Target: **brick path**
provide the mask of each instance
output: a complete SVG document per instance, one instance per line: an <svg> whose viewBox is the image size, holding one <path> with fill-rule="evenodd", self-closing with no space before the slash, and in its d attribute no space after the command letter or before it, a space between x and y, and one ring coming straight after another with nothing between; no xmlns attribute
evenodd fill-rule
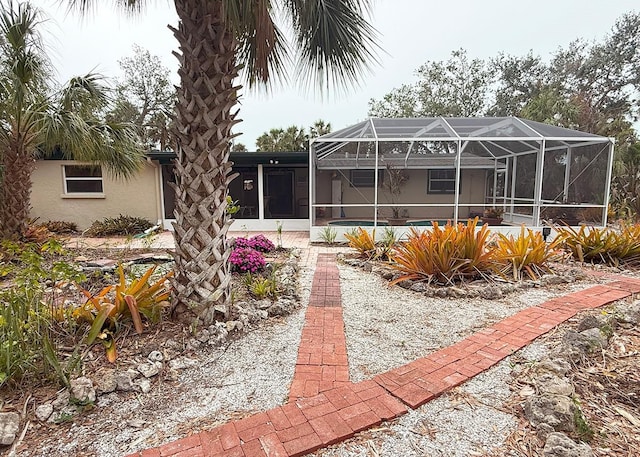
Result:
<svg viewBox="0 0 640 457"><path fill-rule="evenodd" d="M317 263L298 354L298 358L287 404L159 447L132 454L128 457L141 456L208 457L221 456L260 457L264 456L283 457L301 456L326 446L348 439L356 433L397 417L425 403L482 372L581 311L599 307L640 292L640 279L622 278L548 301L521 311L453 345L407 364L376 376L371 380L355 383L349 381L347 355L341 304L339 276L334 254L317 254Z"/></svg>

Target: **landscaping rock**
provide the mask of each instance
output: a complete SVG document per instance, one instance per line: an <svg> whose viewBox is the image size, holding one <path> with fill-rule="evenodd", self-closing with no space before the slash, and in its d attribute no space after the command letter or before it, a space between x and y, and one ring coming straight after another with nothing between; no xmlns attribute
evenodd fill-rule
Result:
<svg viewBox="0 0 640 457"><path fill-rule="evenodd" d="M94 403L96 399L96 391L91 380L86 377L80 377L70 381L71 398L77 402L84 405Z"/></svg>
<svg viewBox="0 0 640 457"><path fill-rule="evenodd" d="M197 333L196 338L199 342L204 343L208 342L210 338L210 332L206 329L202 329Z"/></svg>
<svg viewBox="0 0 640 457"><path fill-rule="evenodd" d="M159 351L155 350L151 352L150 352L148 356L148 360L152 362L161 362L165 359L164 358L163 354Z"/></svg>
<svg viewBox="0 0 640 457"><path fill-rule="evenodd" d="M574 394L575 390L573 386L566 378L562 378L552 373L545 373L535 378L534 383L540 393L544 394L559 395L570 396Z"/></svg>
<svg viewBox="0 0 640 457"><path fill-rule="evenodd" d="M554 432L549 434L546 441L543 451L544 457L593 457L593 453L591 447L585 443L578 444L572 440L563 433Z"/></svg>
<svg viewBox="0 0 640 457"><path fill-rule="evenodd" d="M606 339L599 329L595 328L596 329L590 329L579 333L572 330L568 330L563 337L562 343L563 349L563 353L572 359L579 358L597 349L600 349L606 345Z"/></svg>
<svg viewBox="0 0 640 457"><path fill-rule="evenodd" d="M578 324L577 328L577 332L582 332L589 329L601 327L603 324L597 317L593 316L587 316L581 320Z"/></svg>
<svg viewBox="0 0 640 457"><path fill-rule="evenodd" d="M480 290L480 296L485 299L489 300L493 300L502 298L503 296L502 290L500 288L492 286L487 286L481 289Z"/></svg>
<svg viewBox="0 0 640 457"><path fill-rule="evenodd" d="M174 370L178 370L183 369L197 365L199 361L185 357L180 357L169 361L169 365L170 369Z"/></svg>
<svg viewBox="0 0 640 457"><path fill-rule="evenodd" d="M95 385L97 393L100 394L109 393L115 391L117 388L117 383L115 374L115 370L111 369L103 369L96 373L94 377Z"/></svg>
<svg viewBox="0 0 640 457"><path fill-rule="evenodd" d="M525 402L524 407L525 415L532 425L544 433L546 431L563 431L572 432L575 430L574 417L576 406L568 396L544 394L531 397Z"/></svg>
<svg viewBox="0 0 640 457"><path fill-rule="evenodd" d="M5 412L0 414L0 445L11 445L14 441L20 425L20 417L18 413L12 412Z"/></svg>
<svg viewBox="0 0 640 457"><path fill-rule="evenodd" d="M146 393L150 392L151 388L151 384L150 380L145 378L143 378L135 380L134 384L138 387L141 392L146 394Z"/></svg>
<svg viewBox="0 0 640 457"><path fill-rule="evenodd" d="M115 375L115 379L117 387L117 390L126 392L135 390L135 386L133 383L134 379L129 371L124 372L117 372Z"/></svg>
<svg viewBox="0 0 640 457"><path fill-rule="evenodd" d="M571 369L571 364L563 358L559 357L552 359L545 359L540 362L537 367L538 371L546 371L557 374L559 376L563 376L567 374Z"/></svg>
<svg viewBox="0 0 640 457"><path fill-rule="evenodd" d="M623 324L637 325L640 324L640 301L636 301L634 304L628 307L621 312L620 316L618 316L618 321Z"/></svg>
<svg viewBox="0 0 640 457"><path fill-rule="evenodd" d="M145 378L149 378L155 376L159 373L159 370L155 363L143 363L139 365L138 365L137 369Z"/></svg>
<svg viewBox="0 0 640 457"><path fill-rule="evenodd" d="M260 310L265 310L271 307L273 305L272 304L271 300L266 299L262 299L255 302L255 307Z"/></svg>
<svg viewBox="0 0 640 457"><path fill-rule="evenodd" d="M40 405L36 408L35 413L37 419L44 422L45 421L50 417L54 410L54 406L50 403L46 403L41 405Z"/></svg>
<svg viewBox="0 0 640 457"><path fill-rule="evenodd" d="M56 398L52 403L53 406L55 410L58 410L63 408L66 407L69 403L71 396L70 392L67 390L62 390L64 391L59 392Z"/></svg>

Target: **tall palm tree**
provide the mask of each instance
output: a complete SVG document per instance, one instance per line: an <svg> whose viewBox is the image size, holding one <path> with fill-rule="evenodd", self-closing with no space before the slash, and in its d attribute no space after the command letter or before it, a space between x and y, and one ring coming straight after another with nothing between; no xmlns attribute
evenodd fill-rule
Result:
<svg viewBox="0 0 640 457"><path fill-rule="evenodd" d="M228 185L234 176L230 175L229 146L234 135L231 129L240 121L234 108L238 102L239 83L237 78L241 71L249 86L268 83L275 77L284 77L290 54L297 56L296 74L325 88L355 81L375 58L371 51L375 43L375 31L362 16L370 4L369 0L174 0L179 20L178 27L172 29L179 45L180 77L174 132L178 149L175 165L176 181L175 239L176 243L174 293L174 311L179 315L194 318L206 325L228 314L231 293L226 236L230 222L225 210ZM140 12L147 2L143 0L115 0L115 4L130 12ZM86 12L98 2L94 0L67 0L71 9ZM283 19L293 32L293 41L288 44L276 23L276 18Z"/></svg>
<svg viewBox="0 0 640 457"><path fill-rule="evenodd" d="M21 235L28 221L32 171L36 158L56 151L79 160L103 164L115 175L130 176L137 170L143 157L134 130L127 125L101 122L97 115L108 103L107 93L98 75L90 74L72 79L65 87L55 90L49 61L38 29L42 22L40 11L29 4L11 1L0 9L0 238L15 238Z"/></svg>

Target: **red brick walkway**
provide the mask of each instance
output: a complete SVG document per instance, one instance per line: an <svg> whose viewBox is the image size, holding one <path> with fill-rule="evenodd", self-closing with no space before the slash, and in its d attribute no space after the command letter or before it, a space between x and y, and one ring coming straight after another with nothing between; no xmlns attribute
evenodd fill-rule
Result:
<svg viewBox="0 0 640 457"><path fill-rule="evenodd" d="M259 457L265 456L282 457L301 456L326 446L348 439L356 433L406 413L407 407L416 408L487 369L581 311L602 306L640 292L640 280L624 278L548 301L521 311L451 346L360 383L349 383L347 355L342 316L339 277L334 255L320 254L318 258L305 325L303 329L296 367L290 391L290 403L156 448L132 454L128 457L141 456L209 457L220 456Z"/></svg>

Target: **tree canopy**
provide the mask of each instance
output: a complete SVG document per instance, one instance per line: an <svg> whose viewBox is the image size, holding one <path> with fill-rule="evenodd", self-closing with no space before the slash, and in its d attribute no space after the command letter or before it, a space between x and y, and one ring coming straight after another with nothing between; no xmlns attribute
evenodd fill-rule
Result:
<svg viewBox="0 0 640 457"><path fill-rule="evenodd" d="M285 152L308 151L309 147L309 140L311 139L331 132L331 124L319 119L309 128L309 133L302 127L290 126L284 129L280 128L271 129L256 139L256 150L260 152Z"/></svg>

